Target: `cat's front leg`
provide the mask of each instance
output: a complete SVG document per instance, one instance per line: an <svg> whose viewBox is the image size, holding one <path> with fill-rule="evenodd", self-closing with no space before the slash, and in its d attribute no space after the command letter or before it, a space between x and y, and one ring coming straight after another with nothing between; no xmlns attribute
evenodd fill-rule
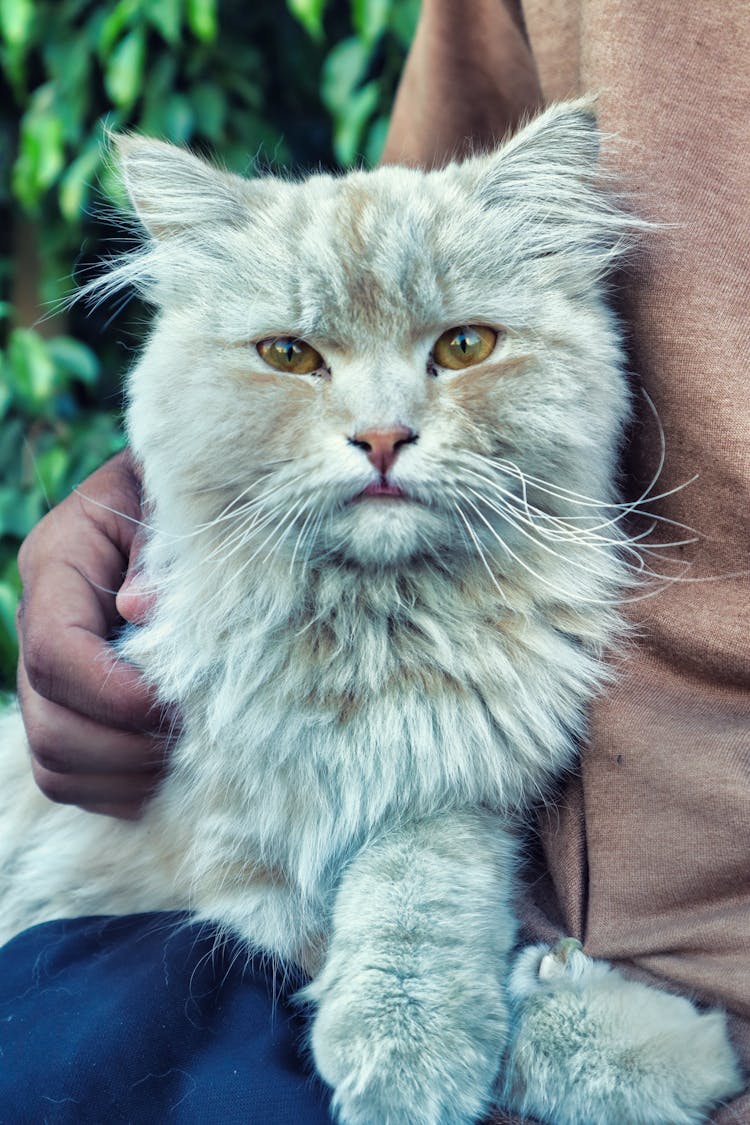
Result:
<svg viewBox="0 0 750 1125"><path fill-rule="evenodd" d="M334 1106L343 1125L470 1125L487 1110L508 1032L503 980L516 928L508 901L516 847L497 819L482 813L450 813L391 831L365 847L346 871L337 898L326 966L305 992L318 1008L312 1031L312 1048L319 1072L334 1089Z"/></svg>

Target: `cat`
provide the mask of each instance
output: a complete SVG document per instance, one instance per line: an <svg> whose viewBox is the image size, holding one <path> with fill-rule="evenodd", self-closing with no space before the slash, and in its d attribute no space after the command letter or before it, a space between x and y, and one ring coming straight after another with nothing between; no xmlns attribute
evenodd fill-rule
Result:
<svg viewBox="0 0 750 1125"><path fill-rule="evenodd" d="M394 167L293 182L269 176L247 181L164 143L129 135L117 141L124 182L147 238L98 288L105 294L132 283L157 309L153 331L128 381L127 435L143 469L149 533L142 567L157 599L149 622L124 634L118 646L183 718L168 775L139 823L119 822L48 803L32 784L18 715L2 724L2 935L57 916L183 908L308 973L312 1054L342 1125L469 1125L497 1101L556 1125L691 1125L740 1085L722 1014L626 979L570 942L518 950L513 904L524 815L575 762L588 702L608 676L602 655L622 632L618 606L632 559L616 491L617 455L630 410L620 327L607 304L605 281L639 227L601 181L597 122L588 102L551 106L497 150L430 172Z"/></svg>

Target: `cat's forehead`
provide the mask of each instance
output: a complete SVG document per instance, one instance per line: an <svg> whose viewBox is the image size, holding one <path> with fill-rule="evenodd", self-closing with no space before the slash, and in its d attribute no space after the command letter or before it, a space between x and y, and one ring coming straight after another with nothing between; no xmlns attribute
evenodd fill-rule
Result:
<svg viewBox="0 0 750 1125"><path fill-rule="evenodd" d="M596 296L598 284L628 248L637 225L598 184L598 134L590 103L580 102L551 107L497 150L431 171L390 166L340 177L317 175L297 184L274 176L247 179L215 169L194 155L159 142L130 135L117 139L121 168L130 200L149 237L146 249L109 273L105 285L111 292L135 280L148 298L161 307L187 308L226 339L247 339L256 334L308 335L371 346L374 341L468 323L532 324L551 292L582 302Z"/></svg>
<svg viewBox="0 0 750 1125"><path fill-rule="evenodd" d="M450 221L450 207L434 178L404 169L383 169L375 173L357 173L341 178L319 176L292 187L285 197L286 220L281 223L288 267L284 270L285 295L295 318L314 335L345 339L354 335L401 335L443 322L455 300L452 280L455 273L455 254L445 228Z"/></svg>

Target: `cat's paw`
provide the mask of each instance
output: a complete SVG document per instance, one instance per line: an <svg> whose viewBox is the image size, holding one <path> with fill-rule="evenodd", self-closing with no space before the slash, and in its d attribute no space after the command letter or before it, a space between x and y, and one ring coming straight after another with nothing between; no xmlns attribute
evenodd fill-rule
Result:
<svg viewBox="0 0 750 1125"><path fill-rule="evenodd" d="M324 1080L334 1089L333 1106L342 1125L471 1125L482 1117L491 1104L494 1081L508 1030L504 1005L497 1005L489 1018L486 998L457 995L440 997L434 984L373 968L332 987L321 986L317 980L305 993L319 1004L313 1027L311 1044L316 1065Z"/></svg>
<svg viewBox="0 0 750 1125"><path fill-rule="evenodd" d="M574 939L567 939L554 949L540 944L521 951L511 974L509 988L514 1014L514 1029L505 1067L502 1103L553 1125L699 1125L713 1106L742 1090L741 1078L722 1012L701 1013L690 1001L625 978L607 963L588 958Z"/></svg>

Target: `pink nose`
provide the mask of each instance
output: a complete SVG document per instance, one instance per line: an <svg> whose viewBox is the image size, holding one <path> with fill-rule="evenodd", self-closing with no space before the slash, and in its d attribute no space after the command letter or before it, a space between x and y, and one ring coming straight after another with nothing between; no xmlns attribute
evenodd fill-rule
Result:
<svg viewBox="0 0 750 1125"><path fill-rule="evenodd" d="M363 450L371 463L384 478L394 463L402 446L416 441L418 436L414 431L406 427L399 426L385 430L366 430L355 433L349 440L351 444Z"/></svg>

